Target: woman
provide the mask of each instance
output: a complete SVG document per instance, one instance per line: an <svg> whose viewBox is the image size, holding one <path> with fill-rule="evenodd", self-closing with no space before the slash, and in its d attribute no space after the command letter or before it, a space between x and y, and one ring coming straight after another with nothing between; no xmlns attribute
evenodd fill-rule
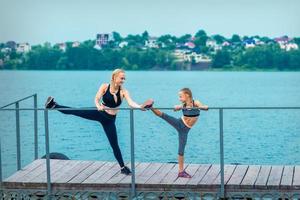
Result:
<svg viewBox="0 0 300 200"><path fill-rule="evenodd" d="M126 89L122 87L125 81L125 71L121 69L117 69L113 71L111 80L110 84L106 83L103 83L96 94L95 99L95 103L97 110L60 110L61 113L75 115L87 119L99 122L101 123L111 146L113 150L114 155L119 164L121 168L121 173L127 175L132 174L130 170L124 163L121 152L119 147L115 122L116 116L118 112L118 108L121 104L123 99L125 98L131 108L139 108L145 110L144 108L151 106L153 102L148 100L144 104L140 105L132 100L129 93ZM60 105L56 102L55 102L53 97L48 97L48 98L45 104L45 108L71 108L69 107ZM108 109L112 107L114 109ZM100 99L102 101L100 104Z"/></svg>
<svg viewBox="0 0 300 200"><path fill-rule="evenodd" d="M203 105L200 101L196 100L193 100L192 91L188 88L184 88L179 91L179 100L182 104L181 105L177 105L174 107L174 111L177 111L182 110L183 114L184 115L180 118L175 118L152 107L151 108L154 114L155 114L163 119L177 130L179 138L178 158L179 170L178 177L189 178L191 178L191 174L190 176L184 169L184 150L186 145L188 133L189 131L196 122L198 120L200 113L200 109L207 110L208 110L208 106L207 105Z"/></svg>

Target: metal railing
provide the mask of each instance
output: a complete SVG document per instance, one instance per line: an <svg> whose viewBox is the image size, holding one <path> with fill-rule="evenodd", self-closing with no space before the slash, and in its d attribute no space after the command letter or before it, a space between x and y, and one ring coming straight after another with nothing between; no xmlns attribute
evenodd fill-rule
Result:
<svg viewBox="0 0 300 200"><path fill-rule="evenodd" d="M20 132L20 102L24 101L28 99L33 98L33 107L35 108L30 110L34 111L34 158L37 159L38 157L38 119L37 100L37 94L33 94L13 102L1 107L0 110L6 110L8 106L9 107L13 105L15 105L15 108L10 110L14 110L15 111L16 121L16 136L17 156L17 169L20 170L21 168L21 155ZM0 180L2 180L2 167L0 167ZM0 153L0 164L1 162L1 151ZM0 148L1 146L1 138L0 140Z"/></svg>
<svg viewBox="0 0 300 200"><path fill-rule="evenodd" d="M21 169L21 165L20 138L20 111L34 111L34 141L35 139L34 145L35 159L39 158L38 157L38 149L37 126L38 118L37 111L44 111L45 133L45 141L46 161L47 183L47 196L50 200L52 191L51 189L50 162L50 155L49 148L50 150L49 139L49 122L48 124L49 116L49 111L60 110L94 110L97 108L65 108L51 109L37 108L37 93L29 96L9 104L0 108L0 111L16 111L16 126L17 148L17 170ZM300 107L292 106L294 107L210 107L209 110L218 110L219 116L219 137L220 159L220 181L219 198L225 198L224 181L224 145L223 140L224 136L223 125L223 114L224 110L242 110L240 109L248 110L259 109L263 110L294 109L300 109ZM131 186L130 190L131 198L134 198L136 195L135 172L135 147L134 143L135 141L134 136L135 138L134 117L134 111L141 109L133 108L119 108L119 110L126 110L130 112L130 142L131 164L132 173L131 180ZM34 108L19 108L19 102L32 97L34 97ZM2 171L1 148L1 137L0 139L0 182L2 185ZM175 108L164 107L162 108L156 108L163 110L172 110ZM15 108L6 108L9 106L14 105L15 103ZM109 108L109 110L113 110L117 108Z"/></svg>

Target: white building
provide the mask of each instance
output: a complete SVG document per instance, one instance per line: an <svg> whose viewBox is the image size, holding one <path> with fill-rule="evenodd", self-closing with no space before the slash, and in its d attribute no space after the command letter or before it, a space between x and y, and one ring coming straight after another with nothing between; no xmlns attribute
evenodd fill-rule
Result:
<svg viewBox="0 0 300 200"><path fill-rule="evenodd" d="M66 44L64 43L60 43L58 44L57 44L59 49L64 52L66 51Z"/></svg>
<svg viewBox="0 0 300 200"><path fill-rule="evenodd" d="M222 49L222 45L217 44L216 40L210 39L209 38L206 42L206 46L213 49L215 51L221 50Z"/></svg>
<svg viewBox="0 0 300 200"><path fill-rule="evenodd" d="M298 50L299 48L297 44L295 43L290 43L286 44L283 48L284 49L287 51L294 50Z"/></svg>
<svg viewBox="0 0 300 200"><path fill-rule="evenodd" d="M119 43L119 47L122 48L127 46L128 44L128 42L124 41L123 41Z"/></svg>
<svg viewBox="0 0 300 200"><path fill-rule="evenodd" d="M112 34L104 33L100 33L102 34L97 34L96 36L96 40L94 48L98 49L102 49L100 48L104 45L107 45L109 41L113 41L114 39Z"/></svg>
<svg viewBox="0 0 300 200"><path fill-rule="evenodd" d="M158 44L157 43L157 37L149 37L148 40L145 41L145 47L152 48L159 48Z"/></svg>
<svg viewBox="0 0 300 200"><path fill-rule="evenodd" d="M26 53L30 51L31 51L31 47L30 44L26 43L19 43L17 46L16 51L19 53Z"/></svg>
<svg viewBox="0 0 300 200"><path fill-rule="evenodd" d="M79 47L81 43L78 41L76 41L72 43L72 47L74 48Z"/></svg>

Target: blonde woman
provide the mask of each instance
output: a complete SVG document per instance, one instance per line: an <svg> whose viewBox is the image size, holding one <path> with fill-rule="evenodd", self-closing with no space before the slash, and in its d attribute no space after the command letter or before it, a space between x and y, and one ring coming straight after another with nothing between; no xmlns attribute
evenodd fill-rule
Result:
<svg viewBox="0 0 300 200"><path fill-rule="evenodd" d="M154 114L155 114L163 119L177 130L178 134L179 143L178 152L178 158L179 170L178 177L191 178L191 175L187 173L184 169L184 150L186 145L188 133L192 127L197 121L199 117L200 113L200 109L208 110L208 106L203 104L198 100L193 100L192 91L188 88L183 88L178 93L179 97L180 105L175 105L174 111L182 110L183 116L178 119L167 114L159 110L152 107L151 108Z"/></svg>
<svg viewBox="0 0 300 200"><path fill-rule="evenodd" d="M103 83L100 87L96 94L95 99L95 105L98 110L61 110L59 111L65 114L69 114L81 117L85 119L91 120L99 122L102 126L111 146L113 150L114 155L119 164L121 168L121 173L127 175L132 174L130 170L124 163L121 152L119 147L115 122L116 116L118 112L118 108L121 104L124 98L131 108L139 108L143 110L145 107L149 107L154 102L150 101L146 101L144 104L140 105L133 101L130 96L129 91L122 87L125 81L125 71L121 69L115 69L112 73L111 83ZM44 106L49 109L54 108L69 108L71 107L59 105L57 102L55 102L53 97L48 97L48 98ZM115 108L112 110L105 110L110 108Z"/></svg>

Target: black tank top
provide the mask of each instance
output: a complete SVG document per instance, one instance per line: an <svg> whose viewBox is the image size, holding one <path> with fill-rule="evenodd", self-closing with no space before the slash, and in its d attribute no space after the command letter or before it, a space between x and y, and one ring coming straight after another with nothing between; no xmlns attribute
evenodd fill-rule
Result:
<svg viewBox="0 0 300 200"><path fill-rule="evenodd" d="M117 93L116 94L117 98L117 102L115 102L114 97L111 93L110 90L110 84L109 84L107 89L102 98L103 104L104 105L111 108L115 108L119 106L122 102L120 94L120 87Z"/></svg>

